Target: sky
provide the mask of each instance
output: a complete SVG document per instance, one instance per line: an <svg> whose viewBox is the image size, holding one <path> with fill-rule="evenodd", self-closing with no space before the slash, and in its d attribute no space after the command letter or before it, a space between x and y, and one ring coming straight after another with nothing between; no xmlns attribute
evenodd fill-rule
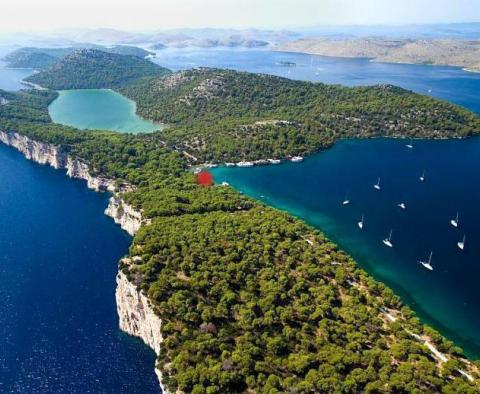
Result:
<svg viewBox="0 0 480 394"><path fill-rule="evenodd" d="M375 24L390 25L465 22L480 21L480 0L235 0L12 0L0 0L0 31L34 31L67 28L92 28L103 27L130 30L155 30L190 27L265 28L288 28L333 25L370 25Z"/></svg>

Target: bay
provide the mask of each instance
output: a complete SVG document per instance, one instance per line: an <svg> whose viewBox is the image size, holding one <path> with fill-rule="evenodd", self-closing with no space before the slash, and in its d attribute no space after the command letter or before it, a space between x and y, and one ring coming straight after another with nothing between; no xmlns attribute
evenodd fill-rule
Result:
<svg viewBox="0 0 480 394"><path fill-rule="evenodd" d="M213 170L216 182L226 182L242 192L267 204L289 212L324 232L331 239L352 255L366 271L393 288L426 321L462 347L470 357L480 358L480 289L477 282L480 272L480 204L480 137L463 140L435 141L414 141L414 149L405 148L406 141L387 139L341 141L328 150L308 158L301 164L290 163L250 168L221 167ZM418 261L427 259L432 250L434 272L427 271ZM386 247L381 241L389 235L393 229L392 248ZM458 210L460 216L458 229L452 226L449 221L455 217ZM465 251L460 250L456 244L466 235ZM380 176L381 191L372 188ZM357 224L364 215L364 229L360 230ZM419 179L425 169L425 182ZM345 199L351 200L349 205L342 205ZM406 209L399 208L399 203L405 203Z"/></svg>

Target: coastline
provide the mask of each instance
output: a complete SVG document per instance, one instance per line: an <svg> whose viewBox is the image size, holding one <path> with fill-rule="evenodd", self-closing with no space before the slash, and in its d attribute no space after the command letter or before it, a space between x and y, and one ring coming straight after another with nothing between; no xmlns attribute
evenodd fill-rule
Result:
<svg viewBox="0 0 480 394"><path fill-rule="evenodd" d="M315 53L315 52L306 51L289 49L275 48L270 49L275 52L279 52L295 54L300 54L316 56L335 59L363 59L368 60L373 63L386 64L392 64L390 65L400 64L418 66L445 67L457 68L470 73L480 73L480 69L476 69L459 65L454 64L450 64L428 63L429 64L404 61L391 61L377 60L376 58L360 56L338 56Z"/></svg>
<svg viewBox="0 0 480 394"><path fill-rule="evenodd" d="M430 309L420 304L419 301L412 297L408 289L400 285L384 274L376 271L376 266L364 252L363 247L365 243L362 237L362 247L354 248L348 234L343 238L331 228L328 224L322 223L320 219L312 219L314 216L314 211L306 209L305 211L298 209L298 203L296 207L289 204L291 196L286 196L279 193L280 198L275 201L275 195L272 189L264 188L255 188L259 182L250 182L241 183L245 179L266 179L265 176L272 176L268 181L269 185L273 182L273 174L281 173L282 171L260 171L247 177L248 170L236 172L236 169L232 169L232 179L228 177L229 169L220 166L218 176L215 169L213 172L215 180L220 185L222 181L228 182L233 187L263 204L266 204L289 214L295 217L322 232L331 241L353 258L358 266L363 269L373 278L379 282L384 284L402 299L403 303L411 308L424 324L433 328L455 344L463 349L465 354L472 360L478 359L479 349L475 342L470 341L474 334L469 337L462 336L464 333L458 324L456 330L450 326L443 324L441 319L437 319ZM413 140L428 142L432 144L442 144L446 141L456 141L466 144L472 143L474 139L478 144L478 138L466 138L417 139ZM330 215L330 211L322 211L317 215L324 218L328 216L333 224L339 219ZM397 139L404 140L404 138L384 137L378 137L378 139L393 140ZM283 172L284 176L291 180L294 177L288 172ZM346 139L346 141L350 140L356 144L362 141L358 139ZM315 159L313 156L306 157L307 166L310 159ZM287 165L287 170L289 168L294 169L293 165ZM244 174L237 177L233 174ZM314 155L320 156L321 151ZM303 172L308 171L304 166ZM358 211L360 216L363 211ZM331 164L331 160L325 162ZM297 187L296 191L299 192Z"/></svg>
<svg viewBox="0 0 480 394"><path fill-rule="evenodd" d="M90 169L86 163L67 154L59 147L52 144L36 141L20 134L13 132L0 131L0 142L17 150L27 158L39 164L48 165L55 169L66 170L67 177L85 180L87 187L97 192L110 192L112 195L104 212L108 216L125 231L132 236L137 232L140 226L149 224L149 220L144 220L141 213L123 201L120 194L133 188L129 185L123 185L117 186L114 180L91 175ZM155 313L146 296L131 282L127 278L123 272L118 271L116 281L117 285L116 290L117 312L119 319L119 328L128 334L139 338L158 355L160 351L160 345L163 340L160 332L161 320ZM162 383L162 372L154 365L154 369L163 393L168 394L169 392Z"/></svg>
<svg viewBox="0 0 480 394"><path fill-rule="evenodd" d="M108 191L113 194L104 213L113 218L115 222L131 235L135 234L140 226L148 224L148 221L142 219L141 212L136 211L123 201L119 193L132 189L130 185L116 186L114 180L106 178L92 176L87 164L66 154L61 148L52 144L40 142L15 132L0 131L0 141L6 145L15 148L27 158L40 164L45 164L57 169L64 169L69 177L86 180L88 187L98 192ZM164 339L161 333L162 321L147 297L126 274L129 264L139 257L133 257L120 259L116 281L117 285L115 295L120 329L128 334L139 338L159 356L161 345ZM410 331L398 321L403 319L402 311L396 309L380 310L387 323L399 323L408 335L426 347L437 361L439 366L453 358L451 354L446 354L437 349L432 339L425 334L419 335ZM475 379L472 374L478 373L477 367L467 359L462 359L465 369L458 368L457 372L472 383ZM155 364L154 369L163 393L170 394L169 390L165 387L162 381L162 372ZM357 287L360 291L370 293L363 282L352 281L351 285ZM313 247L317 247L313 241L305 239Z"/></svg>

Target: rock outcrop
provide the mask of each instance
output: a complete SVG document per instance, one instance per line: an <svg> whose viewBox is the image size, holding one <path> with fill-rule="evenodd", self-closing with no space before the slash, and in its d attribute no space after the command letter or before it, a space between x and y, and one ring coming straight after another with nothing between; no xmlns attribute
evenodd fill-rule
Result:
<svg viewBox="0 0 480 394"><path fill-rule="evenodd" d="M117 275L116 301L120 324L120 328L125 332L131 335L142 339L144 343L154 350L158 356L161 345L163 338L161 332L162 321L154 311L147 297L128 279L124 273L120 271ZM154 368L159 380L162 392L167 394L168 390L162 385L162 373L158 368Z"/></svg>
<svg viewBox="0 0 480 394"><path fill-rule="evenodd" d="M114 195L110 198L108 206L105 211L105 214L113 218L115 222L121 226L121 228L128 232L130 235L134 235L138 230L143 223L141 213L137 211L129 205L116 195Z"/></svg>
<svg viewBox="0 0 480 394"><path fill-rule="evenodd" d="M49 165L57 169L64 169L69 177L86 180L88 187L96 191L108 191L113 194L105 211L105 214L112 217L117 224L131 235L135 234L143 223L147 225L148 221L143 220L140 212L124 202L119 194L132 188L128 186L117 186L115 180L92 175L87 163L72 157L60 147L52 144L37 141L23 135L13 132L0 131L0 142L12 147L24 154L26 158L41 164ZM117 309L120 329L131 335L141 338L158 356L160 349L160 345L163 340L161 333L161 320L155 313L147 297L120 271L117 276L117 287L116 291ZM159 380L162 392L168 394L168 390L162 385L162 372L155 367L155 372Z"/></svg>

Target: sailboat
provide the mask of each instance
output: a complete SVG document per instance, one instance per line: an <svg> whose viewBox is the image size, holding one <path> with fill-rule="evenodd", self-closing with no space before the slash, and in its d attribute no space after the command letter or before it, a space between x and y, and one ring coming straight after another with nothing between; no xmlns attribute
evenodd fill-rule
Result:
<svg viewBox="0 0 480 394"><path fill-rule="evenodd" d="M362 230L364 226L364 217L363 214L361 219L357 224L360 230Z"/></svg>
<svg viewBox="0 0 480 394"><path fill-rule="evenodd" d="M431 252L429 258L427 262L423 261L419 261L419 263L427 269L431 271L433 271L433 268L431 264L431 260L432 258L433 252Z"/></svg>
<svg viewBox="0 0 480 394"><path fill-rule="evenodd" d="M459 214L457 211L456 218L451 220L450 222L452 226L457 228L459 223Z"/></svg>
<svg viewBox="0 0 480 394"><path fill-rule="evenodd" d="M392 237L393 230L390 230L389 237L385 239L384 238L382 242L387 246L391 248L393 247L393 245L391 241Z"/></svg>
<svg viewBox="0 0 480 394"><path fill-rule="evenodd" d="M464 250L465 246L466 235L465 234L462 240L463 241L458 242L457 245L460 250Z"/></svg>
<svg viewBox="0 0 480 394"><path fill-rule="evenodd" d="M379 177L377 182L374 186L374 189L379 190L381 190L381 188L380 184L381 178Z"/></svg>
<svg viewBox="0 0 480 394"><path fill-rule="evenodd" d="M406 209L406 204L402 202L396 205L398 206L398 207L404 210Z"/></svg>
<svg viewBox="0 0 480 394"><path fill-rule="evenodd" d="M348 198L348 191L345 196L345 198L342 203L342 205L347 205L351 202L350 201Z"/></svg>
<svg viewBox="0 0 480 394"><path fill-rule="evenodd" d="M420 181L424 182L425 180L425 170L421 173L423 174L419 177Z"/></svg>
<svg viewBox="0 0 480 394"><path fill-rule="evenodd" d="M405 145L407 146L406 147L409 149L413 149L413 139L410 139L410 143Z"/></svg>

